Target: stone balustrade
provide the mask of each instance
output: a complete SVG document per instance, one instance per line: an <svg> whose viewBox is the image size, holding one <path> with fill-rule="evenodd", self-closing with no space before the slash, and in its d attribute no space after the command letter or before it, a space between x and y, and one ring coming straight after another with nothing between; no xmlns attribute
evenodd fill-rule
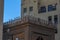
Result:
<svg viewBox="0 0 60 40"><path fill-rule="evenodd" d="M4 25L8 25L12 26L20 24L25 23L27 22L36 24L45 26L50 27L55 27L56 29L56 25L55 25L51 22L49 22L45 20L38 18L30 16L26 16L22 18L18 18L14 20L9 21L4 23Z"/></svg>

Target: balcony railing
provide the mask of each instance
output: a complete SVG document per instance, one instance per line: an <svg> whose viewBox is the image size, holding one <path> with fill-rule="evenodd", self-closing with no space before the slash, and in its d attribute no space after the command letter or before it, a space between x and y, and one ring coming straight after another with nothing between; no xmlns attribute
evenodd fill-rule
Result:
<svg viewBox="0 0 60 40"><path fill-rule="evenodd" d="M15 25L24 23L28 22L40 25L46 26L55 27L56 29L56 25L55 25L51 22L49 22L45 20L38 18L30 16L26 16L22 18L18 18L14 20L9 21L4 23L4 25Z"/></svg>

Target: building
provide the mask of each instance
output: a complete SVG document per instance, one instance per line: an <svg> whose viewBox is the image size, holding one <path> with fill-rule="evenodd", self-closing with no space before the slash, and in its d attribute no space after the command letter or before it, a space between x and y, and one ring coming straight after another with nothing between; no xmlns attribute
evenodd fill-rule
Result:
<svg viewBox="0 0 60 40"><path fill-rule="evenodd" d="M55 36L55 40L60 40L60 0L22 0L22 6L21 4L22 8L22 17L28 15L36 17L42 19L49 21L51 23L52 22L57 25L57 32L58 32Z"/></svg>
<svg viewBox="0 0 60 40"><path fill-rule="evenodd" d="M57 15L58 10L57 9L58 9L59 3L58 3L59 1L56 0L42 0L40 1L40 0L23 0L21 1L21 8L22 10L21 11L23 12L21 13L21 19L19 18L20 19L13 20L5 23L4 23L4 28L3 29L4 31L3 31L4 34L3 34L3 40L20 40L21 39L21 40L54 40L57 39L58 40L60 38L57 36L59 34L59 32L57 33L57 29L59 30L56 26L58 26L58 25L56 25L58 23L59 20L58 20L58 15ZM55 33L57 33L55 37ZM45 21L45 20L47 20ZM56 37L56 38L55 38Z"/></svg>
<svg viewBox="0 0 60 40"><path fill-rule="evenodd" d="M6 23L4 23L4 26L3 31L4 29L3 34L4 32L3 36L3 40L55 40L55 35L57 28L56 30L56 26L55 26L51 23L48 22L44 20L42 20L39 18L34 17L30 16L26 16L21 19L20 18L15 20L10 21Z"/></svg>
<svg viewBox="0 0 60 40"><path fill-rule="evenodd" d="M2 40L3 30L3 14L4 2L3 0L0 0L0 40Z"/></svg>

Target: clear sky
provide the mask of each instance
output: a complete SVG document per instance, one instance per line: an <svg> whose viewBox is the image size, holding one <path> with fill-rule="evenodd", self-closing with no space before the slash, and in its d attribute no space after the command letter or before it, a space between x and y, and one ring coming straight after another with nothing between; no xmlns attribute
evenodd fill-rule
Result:
<svg viewBox="0 0 60 40"><path fill-rule="evenodd" d="M4 0L4 22L9 21L7 20L14 19L16 17L21 16L21 0Z"/></svg>

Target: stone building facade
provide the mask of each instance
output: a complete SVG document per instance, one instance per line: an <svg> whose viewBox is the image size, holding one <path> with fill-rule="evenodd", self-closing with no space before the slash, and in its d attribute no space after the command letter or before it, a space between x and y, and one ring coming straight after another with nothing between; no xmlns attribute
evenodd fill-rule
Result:
<svg viewBox="0 0 60 40"><path fill-rule="evenodd" d="M46 20L50 22L52 22L57 25L57 28L58 32L55 36L55 40L60 40L60 0L22 0L22 5L21 3L22 9L22 17L28 15L36 17L41 19Z"/></svg>
<svg viewBox="0 0 60 40"><path fill-rule="evenodd" d="M27 17L23 17L21 20L20 18L16 20L10 21L6 23L4 23L4 26L3 31L4 29L3 33L4 31L3 40L55 40L55 34L57 31L55 30L57 30L56 26L55 26L51 23L47 22L49 21L41 20L40 18L36 18L31 16L25 16Z"/></svg>
<svg viewBox="0 0 60 40"><path fill-rule="evenodd" d="M6 40L20 40L21 39L21 40L59 40L60 39L60 31L59 31L60 28L59 26L60 26L59 23L60 23L60 21L59 21L60 19L59 18L60 17L60 14L59 14L59 0L21 0L21 19L20 18L16 20L13 20L13 21L9 21L10 22L4 23L4 26L6 26L6 27L4 27L4 35L3 36L4 36L3 39L6 39ZM55 34L56 32L57 34ZM7 36L5 37L5 36ZM45 21L46 20L46 21ZM57 30L58 30L58 31ZM57 32L58 32L58 33Z"/></svg>

